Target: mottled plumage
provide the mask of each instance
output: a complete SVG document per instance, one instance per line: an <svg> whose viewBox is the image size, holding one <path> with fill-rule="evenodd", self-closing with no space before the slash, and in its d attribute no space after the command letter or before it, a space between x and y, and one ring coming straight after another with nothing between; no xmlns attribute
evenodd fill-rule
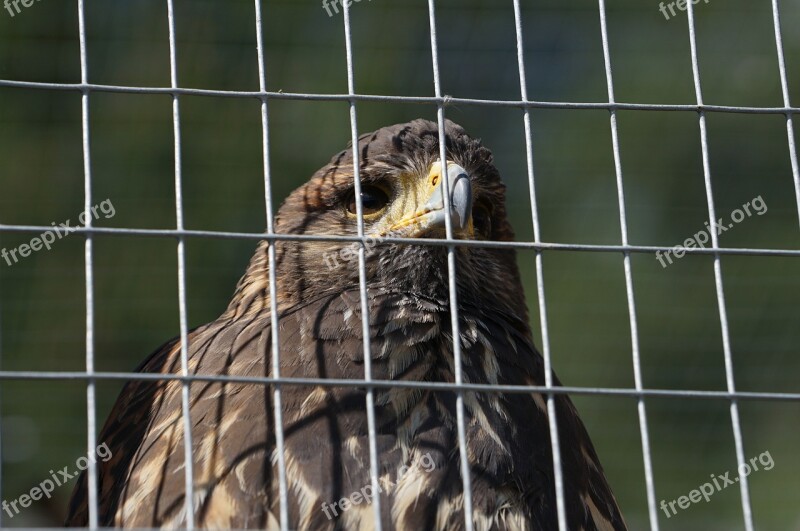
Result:
<svg viewBox="0 0 800 531"><path fill-rule="evenodd" d="M278 477L275 448L272 387L259 384L193 382L191 399L196 526L278 529ZM373 529L373 507L366 502L335 510L323 508L370 485L365 388L282 385L290 529ZM539 394L467 393L464 399L475 530L557 530L553 467L545 399ZM413 389L375 390L383 530L458 530L464 527L454 393ZM134 527L185 527L181 382L136 382L126 384L99 437L114 452L111 461L99 463L99 525ZM281 377L364 378L364 358L357 261L340 252L348 242L276 242ZM447 281L446 247L378 243L366 253L372 366L375 379L454 382L454 365ZM457 248L457 282L464 381L524 385L544 385L543 361L533 344L514 250ZM365 192L365 229L368 234L419 237L444 235L443 217L430 208L441 190L438 129L435 123L421 120L385 128L359 138L360 172ZM225 314L190 333L188 350L191 374L270 377L272 331L269 306L267 243L261 242ZM590 440L569 398L558 394L556 402L563 465L566 508L570 529L622 530L625 525ZM514 238L504 210L504 188L488 150L456 125L447 122L447 166L469 177L451 201L467 217L453 218L458 237L509 241ZM276 232L287 234L356 234L356 219L351 212L353 183L352 152L347 148L286 199L276 218ZM143 373L180 373L180 340L172 340L154 353L140 368ZM83 474L71 501L68 525L87 525L87 481Z"/></svg>

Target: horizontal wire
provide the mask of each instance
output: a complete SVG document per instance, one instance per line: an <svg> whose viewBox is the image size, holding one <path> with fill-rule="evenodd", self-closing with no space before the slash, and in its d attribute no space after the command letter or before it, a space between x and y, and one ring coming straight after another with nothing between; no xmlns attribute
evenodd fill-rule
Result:
<svg viewBox="0 0 800 531"><path fill-rule="evenodd" d="M598 252L649 253L674 251L676 246L671 246L596 244L581 244L516 241L455 240L432 238L365 237L342 235L276 234L220 231L95 227L69 227L70 233L90 235L111 236L115 235L174 238L188 237L193 238L248 240L315 242L335 242L364 243L369 246L376 242L405 245L436 246L447 246L455 243L457 247L468 247L504 249ZM793 257L800 257L800 249L717 248L684 248L677 246L685 254L712 255L770 256ZM34 233L51 232L57 229L52 226L12 225L0 224L0 232Z"/></svg>
<svg viewBox="0 0 800 531"><path fill-rule="evenodd" d="M93 385L98 381L176 381L185 385L194 382L365 388L370 390L403 388L459 392L564 394L634 398L640 400L645 397L686 398L721 400L784 401L800 401L800 393L645 389L590 387L560 387L411 381L266 377L223 375L98 372L91 370L86 372L26 371L0 371L0 381L35 380L86 381ZM787 99L784 107L761 107L694 104L670 104L532 101L461 98L447 96L427 97L357 94L325 94L259 91L240 91L171 87L141 87L84 83L54 83L6 80L0 79L0 87L58 91L74 91L86 96L91 92L234 98L253 98L263 103L267 99L342 102L352 104L358 101L411 103L443 107L459 105L530 109L681 112L785 115L790 121L792 115L800 114L800 107L791 107ZM129 236L247 240L329 242L350 242L365 245L376 242L405 245L447 246L505 249L598 252L651 253L673 251L676 246L608 245L531 242L495 242L443 239L372 238L364 236L264 234L260 233L122 228L70 227L70 232L88 236ZM704 255L773 256L800 257L800 250L781 249L725 248L679 248L686 254ZM11 225L0 224L0 233L39 233L54 231L53 226Z"/></svg>
<svg viewBox="0 0 800 531"><path fill-rule="evenodd" d="M228 383L268 385L272 384L302 386L377 388L400 388L439 391L470 391L495 394L499 393L522 394L530 393L549 394L594 395L637 398L650 397L715 399L722 400L781 401L800 401L800 393L793 393L691 390L612 388L563 386L557 387L464 383L458 384L445 382L380 380L367 381L355 379L287 378L254 377L230 375L214 375L192 374L185 376L177 374L109 372L95 372L91 373L75 371L0 371L0 381L20 381L43 380L82 381L86 380L109 381L127 380L134 381L162 381Z"/></svg>
<svg viewBox="0 0 800 531"><path fill-rule="evenodd" d="M794 115L800 113L800 107L767 107L685 104L663 104L591 102L572 102L503 100L451 97L453 96L431 97L397 96L393 95L296 93L291 92L218 90L214 89L155 87L142 87L85 83L60 83L8 80L0 79L0 87L85 92L98 92L144 94L187 95L214 97L239 98L298 100L350 102L354 101L410 103L447 106L466 105L518 108L612 110L713 112L726 113Z"/></svg>

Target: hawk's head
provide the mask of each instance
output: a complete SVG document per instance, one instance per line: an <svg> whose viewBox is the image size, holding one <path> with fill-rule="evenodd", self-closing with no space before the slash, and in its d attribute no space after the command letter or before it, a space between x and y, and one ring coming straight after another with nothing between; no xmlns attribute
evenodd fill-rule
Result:
<svg viewBox="0 0 800 531"><path fill-rule="evenodd" d="M448 298L447 248L442 246L385 243L382 238L445 238L446 212L437 123L419 119L409 123L382 128L359 138L359 168L366 248L367 283L370 290L385 290L443 300ZM446 148L453 235L458 239L510 241L514 236L505 211L505 187L492 161L491 152L457 125L446 121ZM352 148L348 147L336 155L305 184L294 191L282 205L276 218L275 232L281 234L358 236L357 215ZM358 286L358 242L281 241L276 244L276 270L281 303L290 306L317 296ZM456 256L457 283L460 300L472 300L519 317L525 322L527 314L513 250L473 247L457 247ZM239 287L239 296L233 301L231 310L242 312L263 304L267 285L267 261L266 244L262 243Z"/></svg>

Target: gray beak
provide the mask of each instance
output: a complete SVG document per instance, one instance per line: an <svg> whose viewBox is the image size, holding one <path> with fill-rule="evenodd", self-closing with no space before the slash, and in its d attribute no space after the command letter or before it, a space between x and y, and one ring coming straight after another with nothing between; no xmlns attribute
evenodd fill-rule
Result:
<svg viewBox="0 0 800 531"><path fill-rule="evenodd" d="M447 167L450 191L450 217L454 234L462 234L467 231L471 221L472 203L472 190L470 178L465 169L456 163L448 162ZM445 228L445 206L443 198L444 190L444 180L440 179L437 187L422 209L428 212L425 224L427 228L436 227Z"/></svg>
<svg viewBox="0 0 800 531"><path fill-rule="evenodd" d="M472 207L472 193L471 182L469 177L463 168L455 164L448 164L448 172L451 195L451 218L454 231L464 232L467 228L471 217Z"/></svg>

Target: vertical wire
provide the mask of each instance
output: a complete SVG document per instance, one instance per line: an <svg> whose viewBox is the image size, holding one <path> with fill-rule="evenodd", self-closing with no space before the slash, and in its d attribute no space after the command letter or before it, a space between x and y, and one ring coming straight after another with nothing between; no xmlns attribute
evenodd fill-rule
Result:
<svg viewBox="0 0 800 531"><path fill-rule="evenodd" d="M746 461L737 399L731 398L730 412L737 460L744 523L747 531L754 531L747 476L741 472ZM720 255L717 251L714 255L714 267L715 283L721 328L726 374L727 390L731 393L735 392L734 370L723 284L723 280ZM718 236L715 224L717 220L713 196L705 111L698 109L705 189L711 230L712 249L719 250ZM689 31L693 77L698 108L703 105L703 98L700 77L695 24L692 2L687 2Z"/></svg>
<svg viewBox="0 0 800 531"><path fill-rule="evenodd" d="M354 178L357 214L357 233L362 240L359 244L358 260L360 304L362 312L362 329L364 357L365 386L367 390L366 399L370 463L370 475L373 492L380 493L379 474L379 465L377 447L377 435L375 413L374 386L369 385L373 382L369 318L369 307L366 280L366 262L364 234L363 207L361 193L359 150L355 92L351 22L350 21L349 2L341 2L344 6L343 15L345 35L350 121ZM382 531L380 494L373 497L373 507L375 522L374 531Z"/></svg>
<svg viewBox="0 0 800 531"><path fill-rule="evenodd" d="M547 393L548 418L553 462L558 526L561 531L567 531L567 524L564 494L563 469L557 423L555 396L551 393ZM543 258L541 249L535 249L535 258L536 280L545 375L545 385L548 389L553 386L552 367L552 360L550 347L544 287ZM541 243L538 205L536 197L531 113L529 106L524 106L524 125L526 140L526 158L534 241L537 244ZM513 0L514 9L517 53L521 97L523 102L528 102L528 96L524 55L524 46L522 28L522 16L519 0Z"/></svg>
<svg viewBox="0 0 800 531"><path fill-rule="evenodd" d="M184 510L186 514L186 525L189 530L194 529L194 509L192 425L190 411L190 381L186 379L182 382L181 406L184 432L184 455L185 489ZM185 378L189 378L187 310L186 291L185 236L179 236L177 248L178 262L178 283L181 350L181 374ZM176 226L178 231L184 231L183 195L181 147L180 108L178 93L173 91L173 125L174 145ZM177 57L173 0L167 0L170 54L170 70L171 86L173 90L178 88L177 73Z"/></svg>
<svg viewBox="0 0 800 531"><path fill-rule="evenodd" d="M459 447L460 463L463 491L463 502L465 531L473 531L473 511L471 478L466 439L464 396L461 386L463 382L463 373L461 343L458 308L456 268L456 246L450 243L447 247L448 271L448 283L450 307L451 327L453 339L454 367L456 391L457 432ZM440 101L437 105L437 119L438 125L441 168L444 190L444 196L446 240L454 242L451 214L450 187L447 165L445 117L440 75L437 30L435 10L435 0L429 0L429 22L435 95Z"/></svg>
<svg viewBox="0 0 800 531"><path fill-rule="evenodd" d="M260 0L255 0L256 32L260 90L262 94L261 99L262 144L265 200L267 233L270 237L274 233L269 140L268 99L266 95L266 64L264 54L262 9ZM275 433L279 482L279 514L281 531L289 531L288 503L288 494L283 423L281 386L275 383L273 393ZM275 268L275 240L269 240L268 253L271 336L271 370L273 378L280 378L280 350L277 298L277 286Z"/></svg>
<svg viewBox="0 0 800 531"><path fill-rule="evenodd" d="M778 0L772 0L772 6L774 29L781 83L784 107L788 108L791 107L784 53L780 19L780 13L778 4ZM796 201L799 221L800 221L800 165L798 162L797 147L796 149L792 112L786 112L786 123L790 158L794 184Z"/></svg>
<svg viewBox="0 0 800 531"><path fill-rule="evenodd" d="M646 486L650 526L653 531L658 531L659 528L648 425L644 397L640 395L637 402ZM632 353L635 387L637 391L642 391L643 383L637 318L632 273L631 255L629 251L624 251L624 270L631 336ZM610 111L610 122L618 201L621 242L623 246L629 246L622 166L621 161L619 136L616 111L613 107ZM605 0L599 0L599 9L604 60L609 103L616 104L608 36Z"/></svg>
<svg viewBox="0 0 800 531"><path fill-rule="evenodd" d="M96 381L94 377L94 287L93 264L93 236L87 232L85 243L86 354L87 390L87 455L94 456L97 447L96 424ZM92 182L90 148L89 108L88 69L84 0L78 0L79 41L82 91L82 145L84 169L84 226L89 229L92 225ZM98 527L98 492L96 460L90 458L87 471L88 485L89 528L94 529Z"/></svg>

